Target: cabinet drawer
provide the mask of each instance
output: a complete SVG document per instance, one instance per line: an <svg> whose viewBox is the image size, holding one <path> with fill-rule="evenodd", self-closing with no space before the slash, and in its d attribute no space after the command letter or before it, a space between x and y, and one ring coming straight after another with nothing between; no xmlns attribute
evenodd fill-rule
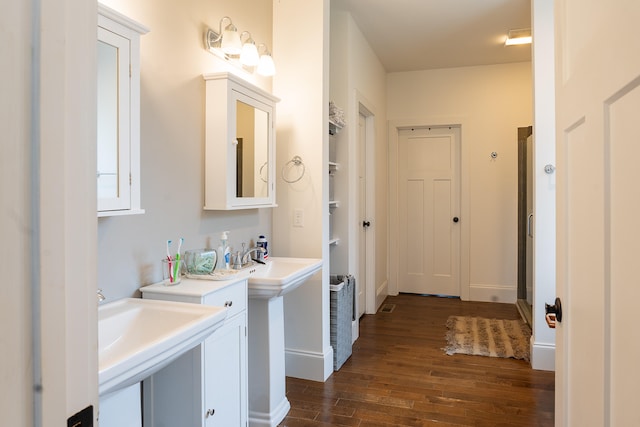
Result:
<svg viewBox="0 0 640 427"><path fill-rule="evenodd" d="M242 281L206 295L203 300L203 305L218 306L224 306L228 307L227 319L228 319L247 309L247 281Z"/></svg>

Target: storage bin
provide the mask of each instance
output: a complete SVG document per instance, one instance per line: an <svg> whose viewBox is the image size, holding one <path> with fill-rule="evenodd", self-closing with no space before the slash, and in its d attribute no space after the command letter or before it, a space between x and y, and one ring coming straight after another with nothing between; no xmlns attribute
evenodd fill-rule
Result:
<svg viewBox="0 0 640 427"><path fill-rule="evenodd" d="M352 333L353 303L355 283L355 277L348 275L331 275L330 280L330 342L333 348L333 355L334 371L339 370L346 361L352 355Z"/></svg>

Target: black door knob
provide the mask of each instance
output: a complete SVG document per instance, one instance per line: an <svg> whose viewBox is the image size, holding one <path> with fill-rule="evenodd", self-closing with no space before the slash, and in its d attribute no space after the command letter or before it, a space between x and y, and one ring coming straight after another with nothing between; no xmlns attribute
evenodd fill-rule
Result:
<svg viewBox="0 0 640 427"><path fill-rule="evenodd" d="M459 218L457 217L453 217L453 222L455 223L459 222Z"/></svg>
<svg viewBox="0 0 640 427"><path fill-rule="evenodd" d="M362 224L363 228L364 226L365 228L370 227L371 223L368 221L363 221Z"/></svg>
<svg viewBox="0 0 640 427"><path fill-rule="evenodd" d="M563 321L562 320L562 309L561 302L560 298L556 298L554 303L553 305L547 304L545 304L545 313L548 314L555 314L556 320L559 322Z"/></svg>

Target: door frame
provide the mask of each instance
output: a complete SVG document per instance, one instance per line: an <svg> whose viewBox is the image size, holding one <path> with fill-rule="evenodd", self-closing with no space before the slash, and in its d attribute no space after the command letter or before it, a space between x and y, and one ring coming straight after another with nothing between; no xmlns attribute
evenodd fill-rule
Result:
<svg viewBox="0 0 640 427"><path fill-rule="evenodd" d="M465 131L468 127L466 118L462 116L440 116L438 117L427 117L420 119L409 119L389 121L388 131L389 135L389 230L389 284L388 289L389 295L398 295L399 267L398 255L399 251L398 200L398 151L399 131L404 128L417 127L429 127L456 126L460 127L460 219L460 261L459 266L460 296L461 300L470 300L469 259L469 203L468 154L469 148L464 137Z"/></svg>
<svg viewBox="0 0 640 427"><path fill-rule="evenodd" d="M362 284L356 276L356 287L365 286L365 314L375 314L379 306L387 295L386 282L379 289L375 289L377 281L375 265L376 255L376 232L377 228L385 225L377 223L375 209L376 204L375 191L376 164L375 151L375 128L376 108L361 93L355 90L353 99L354 111L357 115L361 114L365 116L366 138L366 203L365 210L367 218L372 224L367 231L368 235L366 242L366 283ZM359 236L361 219L359 214L358 175L358 164L359 142L357 136L359 116L351 127L349 140L354 142L349 146L349 166L350 170L349 187L349 193L355 196L349 210L349 223L357 225L349 228L349 242L353 242L349 247L349 270L354 274L359 271ZM354 323L357 324L357 318Z"/></svg>

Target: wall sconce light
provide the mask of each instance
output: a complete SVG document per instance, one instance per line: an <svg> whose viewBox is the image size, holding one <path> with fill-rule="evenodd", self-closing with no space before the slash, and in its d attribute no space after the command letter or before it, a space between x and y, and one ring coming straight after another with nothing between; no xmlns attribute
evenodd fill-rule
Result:
<svg viewBox="0 0 640 427"><path fill-rule="evenodd" d="M207 50L231 62L247 68L255 70L258 74L265 76L273 76L275 73L275 66L270 53L266 45L262 43L257 46L251 35L248 31L243 31L240 35L229 17L225 16L220 20L218 33L211 29L207 29L205 33L205 45ZM228 21L228 25L223 28L224 20ZM259 53L260 48L263 48L263 54Z"/></svg>
<svg viewBox="0 0 640 427"><path fill-rule="evenodd" d="M258 65L257 70L258 73L264 76L271 76L275 75L275 65L270 52L265 44L261 43L258 47L264 47L264 52L260 56Z"/></svg>
<svg viewBox="0 0 640 427"><path fill-rule="evenodd" d="M242 44L237 29L233 24L231 20L227 15L219 21L219 29L218 34L209 28L206 34L205 43L209 49L216 48L220 49L227 55L239 55L242 48ZM223 28L223 23L226 19L228 21L228 25Z"/></svg>
<svg viewBox="0 0 640 427"><path fill-rule="evenodd" d="M509 30L507 37L505 41L505 46L517 45L528 44L532 44L532 37L531 28L521 29Z"/></svg>
<svg viewBox="0 0 640 427"><path fill-rule="evenodd" d="M258 50L253 39L248 31L243 31L239 38L242 42L242 38L245 34L249 37L242 43L242 50L240 54L240 61L243 65L251 67L258 65L259 61L259 55Z"/></svg>

